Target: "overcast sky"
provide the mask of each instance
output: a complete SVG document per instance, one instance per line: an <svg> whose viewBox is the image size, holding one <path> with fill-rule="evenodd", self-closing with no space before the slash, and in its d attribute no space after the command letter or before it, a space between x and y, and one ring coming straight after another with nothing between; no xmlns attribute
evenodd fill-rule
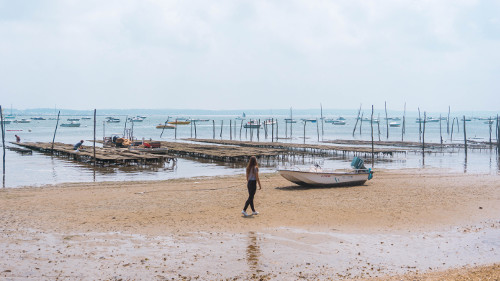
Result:
<svg viewBox="0 0 500 281"><path fill-rule="evenodd" d="M53 107L74 109L131 108L252 109L317 108L321 102L324 108L351 109L373 105L382 109L386 100L390 109L402 109L405 102L410 110L447 111L448 105L457 110L500 110L500 1L439 0L329 1L258 1L219 0L215 1L78 1L0 0L0 103L5 107L24 108Z"/></svg>

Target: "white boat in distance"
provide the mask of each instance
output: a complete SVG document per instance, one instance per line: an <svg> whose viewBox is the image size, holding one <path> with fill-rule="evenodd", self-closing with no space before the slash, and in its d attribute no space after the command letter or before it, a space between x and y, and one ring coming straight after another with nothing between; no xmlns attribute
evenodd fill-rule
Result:
<svg viewBox="0 0 500 281"><path fill-rule="evenodd" d="M68 123L63 123L59 125L62 127L80 127L81 124L77 122L73 121L72 121Z"/></svg>
<svg viewBox="0 0 500 281"><path fill-rule="evenodd" d="M366 169L363 164L363 160L355 156L351 164L353 171L325 171L317 165L306 171L298 169L279 169L278 173L286 179L292 182L302 186L327 187L361 185L372 178L373 173L370 169Z"/></svg>

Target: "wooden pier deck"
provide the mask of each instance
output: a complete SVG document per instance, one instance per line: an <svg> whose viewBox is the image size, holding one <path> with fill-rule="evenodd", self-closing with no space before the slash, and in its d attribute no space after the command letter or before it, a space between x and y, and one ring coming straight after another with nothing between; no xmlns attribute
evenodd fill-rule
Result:
<svg viewBox="0 0 500 281"><path fill-rule="evenodd" d="M255 155L260 158L270 158L283 156L289 154L289 151L284 149L235 146L219 145L213 144L211 145L186 142L173 142L161 141L161 147L167 147L170 154L182 157L185 156L196 158L200 158L226 162L234 162L247 161L249 156Z"/></svg>
<svg viewBox="0 0 500 281"><path fill-rule="evenodd" d="M96 147L96 164L101 165L138 165L159 164L164 162L175 161L175 157L164 154L154 154L141 151L136 151L125 148L108 148ZM61 143L54 143L54 148L52 151L52 143L34 142L30 142L28 143L15 143L18 145L33 150L51 154L62 157L68 157L69 159L81 162L93 162L94 158L93 147L89 146L83 146L77 151L73 149L73 145Z"/></svg>
<svg viewBox="0 0 500 281"><path fill-rule="evenodd" d="M344 154L344 155L351 154L355 156L366 156L371 155L372 152L371 147L359 146L343 146L339 145L337 146L324 144L300 144L294 143L272 142L254 142L231 140L198 139L186 139L190 141L208 143L212 143L222 145L228 145L238 147L249 147L265 149L274 149L290 151L301 151L307 153L321 154L329 151ZM373 153L380 156L387 155L391 156L397 153L406 153L407 150L401 149L375 148Z"/></svg>

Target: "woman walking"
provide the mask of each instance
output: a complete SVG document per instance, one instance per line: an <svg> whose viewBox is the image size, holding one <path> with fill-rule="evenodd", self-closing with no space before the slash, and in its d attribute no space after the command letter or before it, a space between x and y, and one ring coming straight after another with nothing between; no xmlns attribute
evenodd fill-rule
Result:
<svg viewBox="0 0 500 281"><path fill-rule="evenodd" d="M250 204L252 211L252 215L258 215L259 213L255 210L253 201L256 190L257 182L259 186L259 190L261 189L261 185L258 172L259 173L257 160L255 156L251 156L246 170L247 188L248 188L249 196L243 208L242 213L245 217L250 215L246 212L246 210Z"/></svg>

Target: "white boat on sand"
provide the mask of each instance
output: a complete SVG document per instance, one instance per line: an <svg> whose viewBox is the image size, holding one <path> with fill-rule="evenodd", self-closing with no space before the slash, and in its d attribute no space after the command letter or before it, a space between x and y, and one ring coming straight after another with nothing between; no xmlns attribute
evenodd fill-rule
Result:
<svg viewBox="0 0 500 281"><path fill-rule="evenodd" d="M363 185L366 181L371 179L373 173L370 169L366 169L363 164L363 160L355 156L351 164L353 171L326 171L317 165L309 170L291 169L279 169L278 171L281 176L290 181L299 185L304 186L329 187L334 186L344 186Z"/></svg>

